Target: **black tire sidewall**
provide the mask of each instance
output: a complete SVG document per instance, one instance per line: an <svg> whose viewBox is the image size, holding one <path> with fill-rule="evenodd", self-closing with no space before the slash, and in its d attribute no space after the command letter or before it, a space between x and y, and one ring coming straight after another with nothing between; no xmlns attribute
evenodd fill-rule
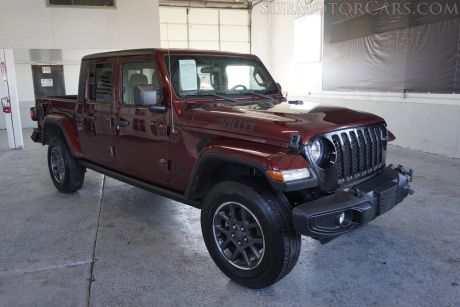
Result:
<svg viewBox="0 0 460 307"><path fill-rule="evenodd" d="M276 281L282 270L284 265L286 243L284 235L287 230L282 220L282 217L276 206L276 202L274 197L263 197L254 189L246 185L234 182L225 182L217 185L213 188L204 201L201 219L202 233L209 252L214 261L224 273L230 278L248 287L255 288L263 287ZM265 241L265 249L262 262L255 268L251 270L243 270L236 267L231 264L220 251L215 242L213 231L213 217L215 212L222 203L229 202L237 202L245 206L255 215L259 222L263 232Z"/></svg>

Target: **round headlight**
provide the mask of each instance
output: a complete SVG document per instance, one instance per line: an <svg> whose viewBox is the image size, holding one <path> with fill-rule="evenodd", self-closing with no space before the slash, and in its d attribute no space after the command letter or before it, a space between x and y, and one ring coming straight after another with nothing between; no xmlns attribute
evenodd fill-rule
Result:
<svg viewBox="0 0 460 307"><path fill-rule="evenodd" d="M317 139L311 144L310 149L310 156L314 163L318 163L321 159L323 152L323 144L321 140L319 139Z"/></svg>
<svg viewBox="0 0 460 307"><path fill-rule="evenodd" d="M327 139L323 138L318 138L312 141L308 147L309 149L309 154L311 159L313 163L322 168L326 168L331 166L335 164L336 155L335 148L331 141Z"/></svg>

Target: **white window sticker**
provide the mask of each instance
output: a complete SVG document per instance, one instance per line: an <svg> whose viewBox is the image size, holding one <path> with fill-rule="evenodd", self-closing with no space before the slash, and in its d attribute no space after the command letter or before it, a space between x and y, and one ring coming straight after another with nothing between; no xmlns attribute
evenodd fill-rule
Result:
<svg viewBox="0 0 460 307"><path fill-rule="evenodd" d="M42 69L42 73L45 74L51 74L51 67L49 66L43 66Z"/></svg>
<svg viewBox="0 0 460 307"><path fill-rule="evenodd" d="M180 86L183 91L189 91L198 90L198 85L197 72L196 61L194 60L179 60L180 83Z"/></svg>
<svg viewBox="0 0 460 307"><path fill-rule="evenodd" d="M55 86L53 84L53 79L41 79L41 86L44 87L51 87Z"/></svg>

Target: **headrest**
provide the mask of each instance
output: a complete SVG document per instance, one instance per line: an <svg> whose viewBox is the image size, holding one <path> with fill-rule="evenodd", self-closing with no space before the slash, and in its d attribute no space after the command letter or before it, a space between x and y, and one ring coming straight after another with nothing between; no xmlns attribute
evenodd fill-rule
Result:
<svg viewBox="0 0 460 307"><path fill-rule="evenodd" d="M133 74L130 78L129 80L130 86L134 86L139 85L148 84L148 78L143 74Z"/></svg>

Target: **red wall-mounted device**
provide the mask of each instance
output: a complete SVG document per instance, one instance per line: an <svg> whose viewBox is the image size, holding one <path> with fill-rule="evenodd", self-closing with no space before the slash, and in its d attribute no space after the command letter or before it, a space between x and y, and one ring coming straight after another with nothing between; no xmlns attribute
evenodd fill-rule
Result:
<svg viewBox="0 0 460 307"><path fill-rule="evenodd" d="M11 108L10 101L9 97L3 97L5 98L1 98L1 101L3 112L7 114L11 113Z"/></svg>

